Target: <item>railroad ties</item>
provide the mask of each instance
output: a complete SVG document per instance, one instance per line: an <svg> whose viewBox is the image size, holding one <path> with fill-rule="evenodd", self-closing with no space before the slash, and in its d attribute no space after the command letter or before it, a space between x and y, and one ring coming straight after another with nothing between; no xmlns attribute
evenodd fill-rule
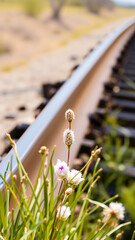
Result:
<svg viewBox="0 0 135 240"><path fill-rule="evenodd" d="M104 85L104 89L103 94L98 104L97 108L93 114L89 114L88 119L89 117L89 126L86 134L83 140L82 145L78 153L77 159L81 158L85 164L85 154L91 155L90 154L91 151L96 145L103 146L106 136L111 136L113 133L120 141L123 145L126 139L129 143L128 148L135 148L135 33L130 40L129 40L121 54L117 60L116 66L112 68L112 73L109 79ZM124 172L124 174L128 175L134 178L135 176L135 167L128 167ZM76 161L75 163L75 167L79 168L79 163L81 166L82 162ZM113 146L114 149L117 146Z"/></svg>
<svg viewBox="0 0 135 240"><path fill-rule="evenodd" d="M50 100L57 92L65 82L66 81L59 81L61 82L51 83L53 84L48 83L42 84L41 89L41 93L44 98L44 101L39 104L35 109L35 113L34 114L36 119L40 113L46 106L49 102ZM9 133L10 134L12 139L13 139L16 143L28 128L31 125L24 122L24 123L19 124L14 127ZM6 136L4 139L5 143L5 147L2 153L0 153L2 158L4 156L12 149L10 148L12 148L8 141L7 142ZM25 109L25 106L21 106L19 110L22 111L26 110ZM8 116L8 118L13 118L12 116ZM3 159L0 159L0 163L2 160Z"/></svg>

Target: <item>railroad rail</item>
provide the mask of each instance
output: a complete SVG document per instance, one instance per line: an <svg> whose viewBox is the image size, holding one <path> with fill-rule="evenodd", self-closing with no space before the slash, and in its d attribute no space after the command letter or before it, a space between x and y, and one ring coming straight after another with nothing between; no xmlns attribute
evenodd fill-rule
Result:
<svg viewBox="0 0 135 240"><path fill-rule="evenodd" d="M18 154L25 168L33 182L34 182L36 171L40 164L40 157L38 153L39 148L43 145L45 145L51 150L56 143L56 149L54 157L54 162L58 158L64 160L67 155L67 149L64 145L62 135L65 128L67 127L64 118L64 114L67 109L71 108L75 111L76 117L73 123L72 127L75 132L75 143L71 149L71 165L73 164L73 160L76 156L82 143L82 140L89 125L88 115L94 112L104 88L104 84L108 81L110 75L117 58L124 47L135 31L135 19L131 19L130 21L126 22L121 26L115 30L100 43L97 48L92 51L86 58L83 63L76 70L68 81L66 81L49 102L37 118L33 124L29 127L18 141L17 144ZM3 175L9 162L12 154L13 157L13 173L17 172L17 164L14 152L11 150L0 164L0 173ZM7 180L11 179L9 170L7 173ZM1 189L5 188L1 181Z"/></svg>

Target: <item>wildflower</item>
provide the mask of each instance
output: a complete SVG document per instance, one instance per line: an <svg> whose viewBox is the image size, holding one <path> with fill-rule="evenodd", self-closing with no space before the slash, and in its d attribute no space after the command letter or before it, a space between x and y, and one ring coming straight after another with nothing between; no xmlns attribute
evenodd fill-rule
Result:
<svg viewBox="0 0 135 240"><path fill-rule="evenodd" d="M71 121L75 119L75 116L73 110L69 109L65 112L65 119L69 122L73 122Z"/></svg>
<svg viewBox="0 0 135 240"><path fill-rule="evenodd" d="M65 192L66 195L68 195L72 194L73 190L72 188L67 188L67 190Z"/></svg>
<svg viewBox="0 0 135 240"><path fill-rule="evenodd" d="M63 180L63 179L67 178L68 173L69 169L69 168L65 162L60 160L59 158L57 161L57 163L54 167L54 169L55 173L58 178Z"/></svg>
<svg viewBox="0 0 135 240"><path fill-rule="evenodd" d="M84 178L82 178L82 173L77 170L73 169L72 170L68 172L67 180L72 184L74 185L78 185L80 182L84 180Z"/></svg>
<svg viewBox="0 0 135 240"><path fill-rule="evenodd" d="M123 205L120 203L114 202L112 202L110 203L108 208L103 210L103 216L104 214L103 222L105 223L110 222L110 225L113 226L113 225L116 226L117 224L116 220L118 219L123 220L124 218L124 213L125 209Z"/></svg>
<svg viewBox="0 0 135 240"><path fill-rule="evenodd" d="M63 139L65 144L69 147L73 144L75 139L74 136L74 132L72 130L68 129L66 129L63 134Z"/></svg>
<svg viewBox="0 0 135 240"><path fill-rule="evenodd" d="M64 204L63 206L62 206L58 208L57 217L58 218L63 221L67 220L67 219L71 214L70 208L65 206Z"/></svg>

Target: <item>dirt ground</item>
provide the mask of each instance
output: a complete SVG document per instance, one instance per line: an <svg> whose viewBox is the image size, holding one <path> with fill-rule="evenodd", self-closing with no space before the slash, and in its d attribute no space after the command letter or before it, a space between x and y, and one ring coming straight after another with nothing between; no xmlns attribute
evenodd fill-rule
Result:
<svg viewBox="0 0 135 240"><path fill-rule="evenodd" d="M71 73L73 67L77 64L81 64L87 54L111 31L123 22L123 19L115 21L92 31L88 32L89 29L92 24L93 19L83 15L78 14L70 14L66 13L62 18L62 21L58 22L51 20L49 13L43 14L36 19L28 16L22 12L5 10L7 11L1 11L0 16L0 87L0 143L0 155L6 146L6 142L4 139L6 132L10 132L17 124L22 123L31 124L35 119L36 108L44 99L41 92L41 84L48 82L55 82L65 80L67 80ZM76 37L76 30L84 29L84 25L87 31L82 35ZM20 112L19 108L25 105L25 110Z"/></svg>
<svg viewBox="0 0 135 240"><path fill-rule="evenodd" d="M95 30L95 28L99 28L106 25L112 21L117 21L133 14L133 11L126 13L124 11L116 10L112 12L103 12L101 15L97 16L93 14L89 14L85 9L78 9L72 11L68 9L61 14L60 21L54 21L51 17L51 13L47 11L43 13L38 17L34 18L29 16L22 11L6 10L0 11L0 71L5 72L11 71L12 69L17 68L21 66L25 66L31 61L39 56L44 55L47 53L55 50L71 41L76 39L82 35L91 32Z"/></svg>
<svg viewBox="0 0 135 240"><path fill-rule="evenodd" d="M83 26L89 26L90 24L89 19L79 16L72 16L64 15L64 17L61 17L61 21L58 22L50 19L50 13L43 13L40 17L36 18L31 17L20 11L7 11L9 10L0 12L0 47L1 51L0 60L0 70L5 71L11 70L13 66L26 65L28 61L29 61L38 56L54 50L64 43L68 34L73 32L74 30Z"/></svg>

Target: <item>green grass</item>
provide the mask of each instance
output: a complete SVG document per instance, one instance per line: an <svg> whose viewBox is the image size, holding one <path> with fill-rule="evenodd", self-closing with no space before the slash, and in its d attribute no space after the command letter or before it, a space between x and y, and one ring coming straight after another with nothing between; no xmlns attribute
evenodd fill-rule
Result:
<svg viewBox="0 0 135 240"><path fill-rule="evenodd" d="M94 149L90 157L84 167L68 180L67 173L69 176L68 162L62 163L64 162L58 163L54 166L53 161L53 157L55 150L55 146L49 160L48 155L49 154L48 150L44 145L39 152L41 156L41 164L37 172L37 178L35 175L35 185L33 185L24 167L19 159L15 142L11 138L9 134L6 135L11 144L15 152L17 164L18 164L18 177L12 174L12 158L8 164L5 173L0 174L0 178L3 182L5 189L3 195L0 190L0 239L5 240L9 240L13 239L20 240L60 240L67 239L68 234L68 240L82 239L85 240L94 240L98 237L103 240L107 239L111 235L122 227L131 224L127 222L112 228L111 223L111 216L116 224L118 222L119 216L114 219L114 215L110 215L110 217L105 224L103 218L101 210L100 214L101 220L99 224L97 221L96 212L101 209L110 209L106 204L115 200L119 196L117 195L102 202L102 203L91 199L92 191L100 177L101 170L98 165L100 161L99 156L101 149ZM88 235L84 236L83 231L86 226L91 225L90 218L91 216L95 216L94 222L91 223L95 225L90 231L85 230ZM92 174L87 174L88 169L94 158L95 166ZM65 213L61 214L62 208L64 207L70 209L70 212L67 217L63 218ZM76 218L75 214L76 214L75 210L81 199L82 204L80 206L81 209ZM58 175L62 184L55 196L55 189L58 183ZM6 175L8 170L10 170L10 177L11 183L9 184L6 180ZM61 174L59 166L65 167L65 176ZM77 177L83 171L83 178L81 182ZM27 196L27 189L30 187L31 191ZM85 190L86 198L81 198ZM68 152L69 150L68 161L70 155L70 148L68 144ZM71 192L67 195L67 189ZM71 122L69 122L68 127L71 126ZM74 178L77 178L74 183L73 180Z"/></svg>

